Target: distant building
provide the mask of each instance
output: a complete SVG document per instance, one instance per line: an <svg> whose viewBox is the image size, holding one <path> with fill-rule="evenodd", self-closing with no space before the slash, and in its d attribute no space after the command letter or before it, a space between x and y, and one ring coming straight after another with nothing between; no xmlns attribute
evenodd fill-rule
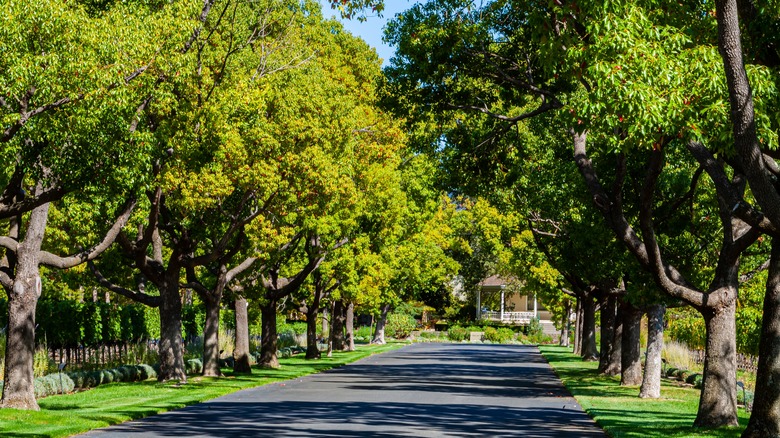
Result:
<svg viewBox="0 0 780 438"><path fill-rule="evenodd" d="M477 319L499 321L507 323L525 325L529 323L532 317L546 323L550 323L551 313L538 302L535 294L525 294L518 279L504 279L495 275L482 280L476 296ZM483 296L490 296L498 294L497 309L487 309L483 304Z"/></svg>

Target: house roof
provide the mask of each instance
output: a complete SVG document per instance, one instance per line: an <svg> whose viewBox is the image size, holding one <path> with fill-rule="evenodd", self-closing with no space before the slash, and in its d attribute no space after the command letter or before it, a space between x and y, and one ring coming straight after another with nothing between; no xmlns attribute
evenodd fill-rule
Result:
<svg viewBox="0 0 780 438"><path fill-rule="evenodd" d="M480 284L480 286L485 287L498 287L506 285L510 282L503 279L497 275L493 275L483 280Z"/></svg>

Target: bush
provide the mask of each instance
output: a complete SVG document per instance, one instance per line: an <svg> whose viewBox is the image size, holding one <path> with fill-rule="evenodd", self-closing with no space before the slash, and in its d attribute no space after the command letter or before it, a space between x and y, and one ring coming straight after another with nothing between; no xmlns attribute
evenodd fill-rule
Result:
<svg viewBox="0 0 780 438"><path fill-rule="evenodd" d="M451 341L458 342L466 340L469 336L469 332L464 328L457 325L449 327L448 333L448 337Z"/></svg>
<svg viewBox="0 0 780 438"><path fill-rule="evenodd" d="M676 372L677 372L678 368L674 367L669 367L666 371L666 376L669 377L674 377Z"/></svg>
<svg viewBox="0 0 780 438"><path fill-rule="evenodd" d="M696 387L700 387L702 382L703 378L702 374L698 373L693 373L686 378L686 383L693 385Z"/></svg>
<svg viewBox="0 0 780 438"><path fill-rule="evenodd" d="M142 380L152 379L157 378L157 373L153 367L149 365L145 364L141 364L136 366L138 370L139 374L139 379Z"/></svg>
<svg viewBox="0 0 780 438"><path fill-rule="evenodd" d="M388 336L397 339L408 338L412 331L416 329L417 323L413 316L406 314L393 313L388 316L385 329Z"/></svg>
<svg viewBox="0 0 780 438"><path fill-rule="evenodd" d="M509 328L503 327L497 329L492 327L484 327L484 339L492 343L508 343L513 341L515 337L515 333Z"/></svg>
<svg viewBox="0 0 780 438"><path fill-rule="evenodd" d="M369 342L373 332L372 327L368 326L362 326L354 329L354 336L356 341L360 340Z"/></svg>
<svg viewBox="0 0 780 438"><path fill-rule="evenodd" d="M191 359L186 361L185 366L187 374L199 374L203 372L203 362L199 359Z"/></svg>
<svg viewBox="0 0 780 438"><path fill-rule="evenodd" d="M35 397L38 398L44 397L61 393L68 393L73 391L74 387L74 381L66 374L61 375L59 374L52 374L42 377L35 378L33 384Z"/></svg>
<svg viewBox="0 0 780 438"><path fill-rule="evenodd" d="M290 347L297 345L297 341L296 334L293 330L287 330L278 334L277 347L278 349Z"/></svg>

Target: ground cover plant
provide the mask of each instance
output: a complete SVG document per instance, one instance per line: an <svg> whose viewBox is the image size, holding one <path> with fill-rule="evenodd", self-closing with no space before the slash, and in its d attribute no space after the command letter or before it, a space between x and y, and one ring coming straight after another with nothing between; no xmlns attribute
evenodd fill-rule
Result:
<svg viewBox="0 0 780 438"><path fill-rule="evenodd" d="M740 426L716 429L699 429L692 426L693 420L696 416L700 391L689 386L684 386L676 381L664 380L662 384L661 399L639 399L639 387L621 387L619 377L608 377L597 374L598 362L584 362L567 348L547 345L540 347L541 352L553 368L555 372L586 412L612 437L618 438L641 437L651 438L656 437L739 437L747 423L749 413L740 408L738 412Z"/></svg>
<svg viewBox="0 0 780 438"><path fill-rule="evenodd" d="M295 378L337 367L371 355L399 348L402 342L383 345L360 346L355 352L334 352L331 358L323 358L317 361L305 360L302 355L281 359L282 369L264 369L254 368L251 375L231 373L229 369L222 369L227 377L221 378L193 377L184 385L161 383L153 380L131 383L114 383L100 386L90 390L62 396L52 396L38 400L41 411L30 411L11 409L0 410L0 436L11 436L62 437L187 406L239 390Z"/></svg>

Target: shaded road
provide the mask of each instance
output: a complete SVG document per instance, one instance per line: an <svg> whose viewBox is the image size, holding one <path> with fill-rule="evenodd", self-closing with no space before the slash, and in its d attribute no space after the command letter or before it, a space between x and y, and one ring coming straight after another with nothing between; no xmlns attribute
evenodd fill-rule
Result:
<svg viewBox="0 0 780 438"><path fill-rule="evenodd" d="M455 344L413 344L402 349L371 357L340 368L294 380L241 391L204 403L168 413L91 432L82 436L91 438L204 436L213 437L397 437L602 437L606 436L568 394L534 346Z"/></svg>

